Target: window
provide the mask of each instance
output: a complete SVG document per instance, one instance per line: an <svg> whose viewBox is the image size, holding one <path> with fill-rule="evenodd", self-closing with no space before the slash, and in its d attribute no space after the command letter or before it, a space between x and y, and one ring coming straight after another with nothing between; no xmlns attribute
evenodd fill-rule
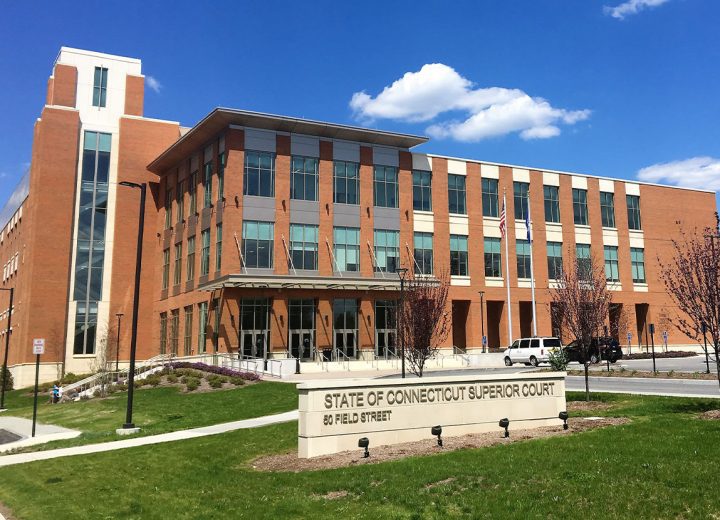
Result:
<svg viewBox="0 0 720 520"><path fill-rule="evenodd" d="M163 251L162 276L162 289L164 290L168 288L169 280L170 256L170 252L169 248Z"/></svg>
<svg viewBox="0 0 720 520"><path fill-rule="evenodd" d="M415 270L416 274L433 274L433 233L414 232L414 252Z"/></svg>
<svg viewBox="0 0 720 520"><path fill-rule="evenodd" d="M173 191L170 189L166 189L165 196L165 224L164 229L168 229L172 227L172 211Z"/></svg>
<svg viewBox="0 0 720 520"><path fill-rule="evenodd" d="M573 207L574 223L577 225L588 225L587 191L583 189L572 189L573 203Z"/></svg>
<svg viewBox="0 0 720 520"><path fill-rule="evenodd" d="M558 186L552 186L546 185L543 187L544 191L545 221L547 222L556 223L560 222L559 192Z"/></svg>
<svg viewBox="0 0 720 520"><path fill-rule="evenodd" d="M630 230L641 230L640 200L639 196L633 195L627 195L626 198L627 202L628 218L628 226Z"/></svg>
<svg viewBox="0 0 720 520"><path fill-rule="evenodd" d="M214 315L213 333L212 338L213 349L214 353L217 353L219 346L219 334L221 317L220 315L219 298L212 299L212 307Z"/></svg>
<svg viewBox="0 0 720 520"><path fill-rule="evenodd" d="M182 223L185 217L184 212L184 182L182 181L177 182L176 193L177 218L176 223Z"/></svg>
<svg viewBox="0 0 720 520"><path fill-rule="evenodd" d="M640 248L630 248L631 258L631 262L633 282L636 283L646 283L644 260L644 249Z"/></svg>
<svg viewBox="0 0 720 520"><path fill-rule="evenodd" d="M225 152L220 152L217 159L218 161L218 171L217 175L218 179L218 201L222 201L224 197L224 174L225 168L226 156Z"/></svg>
<svg viewBox="0 0 720 520"><path fill-rule="evenodd" d="M341 161L334 161L334 203L359 205L359 166L357 163Z"/></svg>
<svg viewBox="0 0 720 520"><path fill-rule="evenodd" d="M484 250L485 272L485 277L502 277L501 265L500 242L500 238L490 238L486 237L484 240Z"/></svg>
<svg viewBox="0 0 720 520"><path fill-rule="evenodd" d="M99 107L106 107L108 69L103 67L95 67L94 73L93 92L93 97L92 106Z"/></svg>
<svg viewBox="0 0 720 520"><path fill-rule="evenodd" d="M490 217L499 217L498 204L498 180L490 178L482 178L482 198L483 216Z"/></svg>
<svg viewBox="0 0 720 520"><path fill-rule="evenodd" d="M189 180L188 191L190 199L190 203L189 212L191 216L197 213L197 181L198 171L191 173Z"/></svg>
<svg viewBox="0 0 720 520"><path fill-rule="evenodd" d="M395 273L399 265L399 231L387 230L374 230L374 241L376 262L375 271L381 271Z"/></svg>
<svg viewBox="0 0 720 520"><path fill-rule="evenodd" d="M243 221L243 256L246 268L273 268L273 259L274 231L273 222Z"/></svg>
<svg viewBox="0 0 720 520"><path fill-rule="evenodd" d="M206 353L206 335L208 312L208 302L203 302L199 304L199 313L198 336L198 353Z"/></svg>
<svg viewBox="0 0 720 520"><path fill-rule="evenodd" d="M449 208L449 212L453 214L466 214L466 177L462 175L448 175L448 186Z"/></svg>
<svg viewBox="0 0 720 520"><path fill-rule="evenodd" d="M336 268L340 271L348 271L355 272L359 271L359 245L360 229L351 227L335 227L333 231L334 257L335 255Z"/></svg>
<svg viewBox="0 0 720 520"><path fill-rule="evenodd" d="M376 166L374 168L374 206L381 207L398 208L398 172L396 167L388 166Z"/></svg>
<svg viewBox="0 0 720 520"><path fill-rule="evenodd" d="M212 161L209 161L204 164L203 169L203 179L204 201L204 208L212 207Z"/></svg>
<svg viewBox="0 0 720 520"><path fill-rule="evenodd" d="M547 245L548 273L548 278L552 280L557 280L561 278L562 272L562 243L558 242L548 242Z"/></svg>
<svg viewBox="0 0 720 520"><path fill-rule="evenodd" d="M210 248L210 230L205 230L201 232L201 271L200 276L205 276L209 274Z"/></svg>
<svg viewBox="0 0 720 520"><path fill-rule="evenodd" d="M591 250L589 244L576 244L576 258L578 266L578 271L580 276L584 276L590 273L589 272L591 261Z"/></svg>
<svg viewBox="0 0 720 520"><path fill-rule="evenodd" d="M174 259L173 282L174 286L180 285L182 279L181 277L182 255L182 243L175 244L174 253Z"/></svg>
<svg viewBox="0 0 720 520"><path fill-rule="evenodd" d="M318 201L318 159L305 157L293 156L291 163L291 199L299 200L314 201Z"/></svg>
<svg viewBox="0 0 720 520"><path fill-rule="evenodd" d="M188 245L186 265L186 280L191 282L194 278L195 260L195 236L193 236L188 238Z"/></svg>
<svg viewBox="0 0 720 520"><path fill-rule="evenodd" d="M175 355L179 354L178 353L179 331L179 309L171 311L170 333L169 336L170 352Z"/></svg>
<svg viewBox="0 0 720 520"><path fill-rule="evenodd" d="M243 191L244 195L248 195L270 197L274 197L275 153L248 151L245 152L245 165L243 183L244 184Z"/></svg>
<svg viewBox="0 0 720 520"><path fill-rule="evenodd" d="M318 225L296 224L290 224L290 253L294 269L317 270L318 244Z"/></svg>
<svg viewBox="0 0 720 520"><path fill-rule="evenodd" d="M531 279L531 245L529 241L518 239L516 243L517 274L518 278Z"/></svg>
<svg viewBox="0 0 720 520"><path fill-rule="evenodd" d="M604 246L605 268L606 280L610 282L615 282L619 281L618 254L618 246Z"/></svg>
<svg viewBox="0 0 720 520"><path fill-rule="evenodd" d="M527 216L528 212L529 183L521 182L513 182L514 200L514 212L516 220L525 220Z"/></svg>
<svg viewBox="0 0 720 520"><path fill-rule="evenodd" d="M431 189L432 175L430 171L413 171L413 206L414 210L423 211L432 211Z"/></svg>
<svg viewBox="0 0 720 520"><path fill-rule="evenodd" d="M612 192L600 192L600 198L601 216L602 226L608 228L615 228L614 195Z"/></svg>
<svg viewBox="0 0 720 520"><path fill-rule="evenodd" d="M215 260L215 271L221 271L222 249L222 224L218 224L216 227L216 237Z"/></svg>
<svg viewBox="0 0 720 520"><path fill-rule="evenodd" d="M450 235L450 274L456 276L468 276L468 247L467 236L461 235Z"/></svg>
<svg viewBox="0 0 720 520"><path fill-rule="evenodd" d="M191 355L192 349L192 335L193 313L193 306L188 306L184 308L185 314L185 319L184 342L184 355L187 356Z"/></svg>
<svg viewBox="0 0 720 520"><path fill-rule="evenodd" d="M97 330L97 318L98 306L97 302L78 301L76 310L75 329L74 348L73 353L76 355L86 355L95 353L95 341Z"/></svg>
<svg viewBox="0 0 720 520"><path fill-rule="evenodd" d="M167 313L160 313L160 329L159 336L160 344L159 346L160 354L165 354L167 351Z"/></svg>

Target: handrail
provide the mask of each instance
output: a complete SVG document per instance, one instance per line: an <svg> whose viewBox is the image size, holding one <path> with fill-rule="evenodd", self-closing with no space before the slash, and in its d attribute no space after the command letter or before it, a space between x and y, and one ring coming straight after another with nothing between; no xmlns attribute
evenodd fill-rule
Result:
<svg viewBox="0 0 720 520"><path fill-rule="evenodd" d="M351 358L341 350L336 348L335 350L336 352L336 358L338 358L341 356L346 359L340 359L340 361L344 367L346 362L347 364L347 369L349 372L350 366L350 362Z"/></svg>
<svg viewBox="0 0 720 520"><path fill-rule="evenodd" d="M422 270L415 257L414 253L409 246L409 245L406 240L406 248L408 252L409 256L411 256L414 264L417 269L416 273L422 273Z"/></svg>

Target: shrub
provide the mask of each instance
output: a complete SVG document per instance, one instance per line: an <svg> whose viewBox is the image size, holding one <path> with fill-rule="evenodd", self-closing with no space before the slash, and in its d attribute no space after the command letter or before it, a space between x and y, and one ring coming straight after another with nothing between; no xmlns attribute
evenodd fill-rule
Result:
<svg viewBox="0 0 720 520"><path fill-rule="evenodd" d="M565 371L567 368L569 362L565 353L562 348L555 348L549 350L548 355L548 360L550 364L552 369L556 371Z"/></svg>
<svg viewBox="0 0 720 520"><path fill-rule="evenodd" d="M137 389L142 387L145 383L145 381L141 380L135 380L134 383L134 388L136 388Z"/></svg>
<svg viewBox="0 0 720 520"><path fill-rule="evenodd" d="M197 389L200 385L200 380L196 378L188 378L185 384L186 384L186 388L188 392L191 392Z"/></svg>
<svg viewBox="0 0 720 520"><path fill-rule="evenodd" d="M240 377L234 376L229 378L229 382L234 385L237 386L241 386L245 384L245 380Z"/></svg>
<svg viewBox="0 0 720 520"><path fill-rule="evenodd" d="M128 387L127 384L122 383L115 386L115 389L120 392L121 391L127 391Z"/></svg>
<svg viewBox="0 0 720 520"><path fill-rule="evenodd" d="M223 383L227 382L227 378L222 376L216 375L211 375L207 377L207 380L209 384L212 388L220 388L222 387Z"/></svg>
<svg viewBox="0 0 720 520"><path fill-rule="evenodd" d="M169 374L166 378L167 382L170 383L174 384L178 382L178 376L175 374Z"/></svg>
<svg viewBox="0 0 720 520"><path fill-rule="evenodd" d="M156 375L152 375L150 376L149 376L144 379L144 383L147 385L150 385L154 387L158 386L161 382L161 377Z"/></svg>
<svg viewBox="0 0 720 520"><path fill-rule="evenodd" d="M210 365L203 363L177 362L173 362L166 365L178 371L178 369L192 369L214 374L231 377L240 377L247 381L255 381L260 379L260 376L253 373L235 370L227 368Z"/></svg>

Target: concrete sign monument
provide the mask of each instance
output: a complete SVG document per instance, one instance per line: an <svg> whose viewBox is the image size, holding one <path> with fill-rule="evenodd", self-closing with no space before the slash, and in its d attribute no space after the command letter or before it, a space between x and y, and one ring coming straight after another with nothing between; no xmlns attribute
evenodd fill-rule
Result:
<svg viewBox="0 0 720 520"><path fill-rule="evenodd" d="M511 430L561 424L558 414L566 409L564 372L433 377L424 377L420 379L392 379L313 381L299 384L299 457L306 458L356 449L360 436L369 438L371 446L403 443L429 438L431 426L441 425L445 437L497 430L499 419L509 418Z"/></svg>

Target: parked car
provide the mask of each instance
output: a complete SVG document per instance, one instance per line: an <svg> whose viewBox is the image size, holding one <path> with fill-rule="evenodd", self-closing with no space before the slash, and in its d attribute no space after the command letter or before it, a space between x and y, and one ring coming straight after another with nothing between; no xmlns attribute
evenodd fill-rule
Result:
<svg viewBox="0 0 720 520"><path fill-rule="evenodd" d="M587 352L590 363L597 363L602 360L609 360L612 364L623 357L623 353L618 341L611 337L596 337L592 339L590 347ZM575 361L580 363L584 363L584 356L578 340L574 340L564 348L564 352L569 362Z"/></svg>
<svg viewBox="0 0 720 520"><path fill-rule="evenodd" d="M504 361L506 366L511 366L515 363L523 363L527 365L538 366L539 363L548 362L548 355L550 350L562 347L561 341L555 337L534 337L532 338L522 338L514 341L510 347L506 349Z"/></svg>

